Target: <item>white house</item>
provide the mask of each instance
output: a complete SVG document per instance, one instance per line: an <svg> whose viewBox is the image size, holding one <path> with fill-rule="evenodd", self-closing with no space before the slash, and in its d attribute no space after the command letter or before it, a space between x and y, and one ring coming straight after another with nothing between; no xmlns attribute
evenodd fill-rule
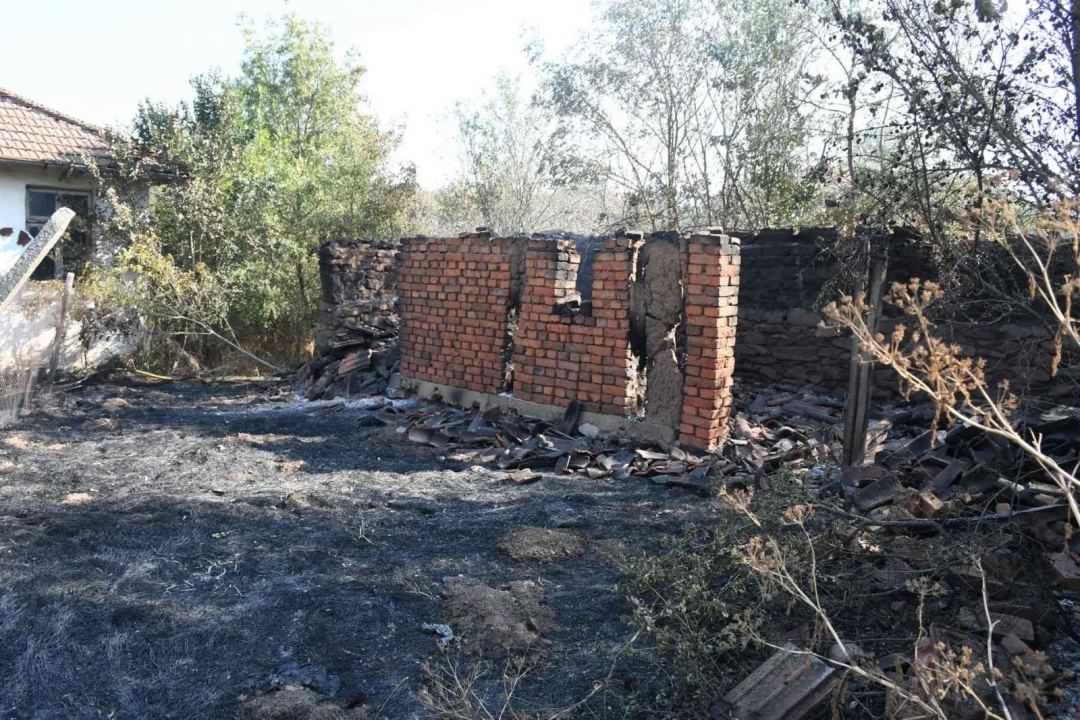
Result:
<svg viewBox="0 0 1080 720"><path fill-rule="evenodd" d="M53 252L34 271L33 279L0 319L0 371L44 367L53 344L60 286L55 281L71 271L76 277L76 287L89 268L111 256L115 250L94 223L100 204L92 174L86 172L89 162L107 169L110 160L106 131L0 88L0 274L6 271L21 254L23 247L58 207L69 207L77 213L66 235ZM91 348L80 340L81 326L72 321L63 339L62 366L94 363L115 344L115 338ZM134 192L148 202L149 188L136 188Z"/></svg>

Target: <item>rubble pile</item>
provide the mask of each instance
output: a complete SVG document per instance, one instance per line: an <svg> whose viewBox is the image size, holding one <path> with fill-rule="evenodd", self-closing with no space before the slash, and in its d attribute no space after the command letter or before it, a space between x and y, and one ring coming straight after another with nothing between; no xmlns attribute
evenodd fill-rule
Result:
<svg viewBox="0 0 1080 720"><path fill-rule="evenodd" d="M673 445L660 450L638 447L625 438L602 437L598 428L588 423L580 423L581 404L575 401L570 404L561 421L554 423L522 416L496 408L484 411L423 407L398 418L399 429L410 441L431 446L447 453L447 459L466 462L491 463L506 471L508 479L520 484L528 484L541 478L540 469L566 474L582 474L594 478L628 479L632 477L651 477L654 482L707 493L711 487L709 475L716 461L715 457L704 453L687 451Z"/></svg>
<svg viewBox="0 0 1080 720"><path fill-rule="evenodd" d="M926 710L910 698L926 683L944 683L939 705L949 717L984 717L981 708L1006 706L1012 720L1041 717L1072 677L1067 656L1047 654L1065 638L1077 639L1073 626L1080 618L1080 537L1070 537L1068 500L1065 493L1036 461L1005 439L971 426L957 425L948 430L915 432L932 418L933 408L912 404L881 409L874 424L873 464L817 474L821 481L809 489L819 513L816 529L824 543L840 541L845 561L828 572L848 573L853 587L823 593L823 604L836 603L834 620L848 639L882 648L881 635L895 635L915 651L865 655L842 660L874 669L895 686L884 694L884 712L894 718L926 717ZM838 683L838 668L799 653L779 651L730 693L714 711L714 717L792 720L809 715L826 702L825 685ZM1061 408L1054 413L1019 421L1020 433L1038 439L1041 450L1068 468L1080 461L1080 416ZM757 402L759 410L788 407L828 423L829 404L791 405L773 393L770 400ZM857 611L847 598L852 592L876 600L887 613L873 613L856 621L842 615ZM950 673L970 672L972 693L948 688ZM994 695L988 669L992 660L1002 692L1001 701ZM848 692L874 692L872 684L855 685ZM742 432L760 433L760 426L748 425Z"/></svg>
<svg viewBox="0 0 1080 720"><path fill-rule="evenodd" d="M763 391L759 413L737 415L734 435L719 453L712 454L676 443L643 443L621 436L604 436L596 426L581 422L582 404L572 400L559 422L549 422L494 408L484 412L428 405L404 412L399 408L384 408L384 421L395 423L410 441L435 447L454 460L494 464L508 473L508 478L523 485L540 479L539 470L621 480L637 477L651 479L654 483L709 494L718 482L742 487L783 466L808 469L823 462L836 450L838 417L806 400L825 402L834 410L839 403L826 397Z"/></svg>
<svg viewBox="0 0 1080 720"><path fill-rule="evenodd" d="M1059 574L1080 579L1080 570L1070 552L1080 549L1080 537L1072 544L1069 537L1069 504L1064 491L1036 461L1007 440L978 428L958 424L948 431L926 431L911 439L898 439L884 443L874 466L847 469L843 474L842 491L854 512L866 522L878 523L894 532L919 535L940 533L951 527L1007 521L1016 524L1051 553L1050 559ZM1064 410L1055 416L1028 419L1020 423L1019 432L1026 437L1038 437L1042 451L1064 467L1080 463L1080 417Z"/></svg>
<svg viewBox="0 0 1080 720"><path fill-rule="evenodd" d="M328 400L382 394L386 389L392 374L397 371L400 355L398 349L396 328L381 328L357 324L352 327L340 328L330 340L327 350L322 356L300 367L295 380L299 392L308 400Z"/></svg>

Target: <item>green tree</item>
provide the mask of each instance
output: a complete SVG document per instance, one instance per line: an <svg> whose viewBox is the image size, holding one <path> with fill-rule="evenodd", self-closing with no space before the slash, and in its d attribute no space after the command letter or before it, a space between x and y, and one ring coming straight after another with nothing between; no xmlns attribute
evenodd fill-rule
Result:
<svg viewBox="0 0 1080 720"><path fill-rule="evenodd" d="M451 183L437 193L440 226L467 229L479 223L503 233L528 232L558 228L585 230L596 226L598 212L591 193L588 169L578 162L565 141L565 132L556 125L553 114L522 96L519 78L498 74L495 79L493 92L474 103L458 102L453 112L461 158L461 171Z"/></svg>
<svg viewBox="0 0 1080 720"><path fill-rule="evenodd" d="M163 270L166 261L203 291L218 295L219 302L199 304L220 309L215 318L198 317L220 334L290 360L300 357L313 332L319 291L315 247L333 237L384 237L410 231L415 184L412 168L391 172L387 159L397 139L363 111L359 85L365 71L352 52L338 61L326 28L289 16L259 32L250 25L245 26L246 53L240 74L234 78L212 73L193 79L194 100L172 107L145 102L134 119L134 157L149 158L175 175L175 180L161 185L154 194L151 222L132 247L153 255L153 263L129 254L128 261L146 270ZM217 343L205 343L205 329L197 323L194 337L183 312L161 315L173 319L159 327L167 336L185 335L186 346L204 354ZM159 281L168 285L170 273L161 272ZM143 282L155 282L151 272Z"/></svg>
<svg viewBox="0 0 1080 720"><path fill-rule="evenodd" d="M981 206L991 175L1014 172L1013 190L1038 206L1053 198L1074 197L1080 188L1080 109L1080 13L1072 0L1030 0L1021 12L1008 12L992 0L938 2L930 0L877 0L861 13L835 13L835 25L867 68L896 85L907 106L903 122L923 135L933 148L932 161L945 174L963 174L974 186L969 207Z"/></svg>
<svg viewBox="0 0 1080 720"><path fill-rule="evenodd" d="M609 0L602 8L598 23L566 57L539 63L544 82L541 100L556 109L579 154L592 158L594 170L620 191L624 202L623 222L656 229L693 227L718 223L745 228L792 220L805 208L815 188L804 176L809 138L808 99L818 81L808 70L816 53L807 10L784 0Z"/></svg>
<svg viewBox="0 0 1080 720"><path fill-rule="evenodd" d="M706 199L709 223L751 228L797 224L805 221L820 190L809 171L814 161L810 151L814 138L812 97L823 86L824 78L812 70L821 52L812 32L812 16L803 5L785 0L733 0L717 5L722 29L708 47L713 64L710 71L709 102L716 120L703 153L714 152L720 179L712 183L716 188Z"/></svg>

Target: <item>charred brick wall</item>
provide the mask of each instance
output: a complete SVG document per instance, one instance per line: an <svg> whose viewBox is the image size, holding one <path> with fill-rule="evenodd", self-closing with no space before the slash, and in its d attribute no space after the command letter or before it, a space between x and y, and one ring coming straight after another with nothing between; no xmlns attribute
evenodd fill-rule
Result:
<svg viewBox="0 0 1080 720"><path fill-rule="evenodd" d="M441 239L419 237L402 240L399 258L401 331L401 373L408 377L483 393L498 393L504 389L506 371L504 356L511 297L511 238L492 239L488 233L474 233L461 238Z"/></svg>
<svg viewBox="0 0 1080 720"><path fill-rule="evenodd" d="M748 379L795 382L840 395L846 393L851 352L851 338L822 327L822 314L817 310L845 289L840 264L832 251L838 240L836 231L827 227L798 230L769 230L739 235L742 241L742 267L738 305L739 321L735 354L738 376ZM1074 397L1076 383L1052 380L1049 373L1053 351L1053 337L1042 324L1012 320L977 322L960 319L941 323L937 330L960 347L963 355L986 359L988 376L993 380L1009 380L1012 391ZM887 283L937 277L935 264L918 239L899 234L891 238ZM885 367L875 370L875 390L880 398L895 396L899 386L893 373ZM884 320L878 330L890 333L896 320Z"/></svg>
<svg viewBox="0 0 1080 720"><path fill-rule="evenodd" d="M492 238L486 233L474 233L455 238L415 238L402 240L399 258L402 375L406 378L485 393L511 392L521 400L562 408L577 399L585 411L626 418L640 418L671 429L682 441L712 449L725 439L730 405L738 295L739 247L735 239L707 233L684 238L672 234L644 237L640 234L594 239L551 237Z"/></svg>
<svg viewBox="0 0 1080 720"><path fill-rule="evenodd" d="M829 251L837 242L837 232L831 228L809 228L800 230L780 229L738 234L742 243L742 270L739 289L739 327L735 349L738 377L768 381L789 381L807 384L834 393L846 389L851 341L819 328L821 314L811 309L819 306L836 281L838 264Z"/></svg>
<svg viewBox="0 0 1080 720"><path fill-rule="evenodd" d="M578 277L582 271L580 254L573 240L532 239L527 246L520 319L514 342L514 395L528 401L552 405L564 405L576 398L590 411L624 416L634 408L638 360L634 359L630 344L630 292L637 248L631 239L622 237L603 240L603 247L592 256L591 304L586 304L578 287Z"/></svg>

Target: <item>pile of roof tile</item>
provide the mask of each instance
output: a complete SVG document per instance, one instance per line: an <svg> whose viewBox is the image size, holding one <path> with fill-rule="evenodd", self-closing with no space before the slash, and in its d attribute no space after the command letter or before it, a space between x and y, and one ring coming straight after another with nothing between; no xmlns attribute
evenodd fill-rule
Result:
<svg viewBox="0 0 1080 720"><path fill-rule="evenodd" d="M340 332L332 339L330 348L326 354L299 367L295 381L299 391L308 400L327 400L383 394L387 387L391 376L397 369L400 354L393 331L358 326Z"/></svg>
<svg viewBox="0 0 1080 720"><path fill-rule="evenodd" d="M509 479L523 485L541 478L537 470L546 470L562 474L582 474L594 478L627 479L631 477L647 477L658 483L704 492L710 489L709 473L715 461L712 456L689 452L675 446L658 450L639 447L623 437L601 437L598 427L579 422L582 407L574 401L568 408L561 421L552 423L495 408L484 412L447 408L419 408L396 418L398 429L412 441L437 448L456 460L492 463L506 471Z"/></svg>

